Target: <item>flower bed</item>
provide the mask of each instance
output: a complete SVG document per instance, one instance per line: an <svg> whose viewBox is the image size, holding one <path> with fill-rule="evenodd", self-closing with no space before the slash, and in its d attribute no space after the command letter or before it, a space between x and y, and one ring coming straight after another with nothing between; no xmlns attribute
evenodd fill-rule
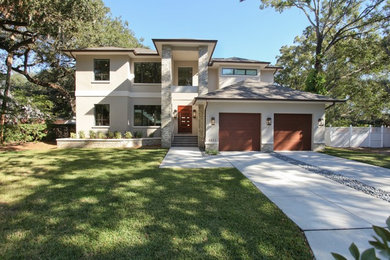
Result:
<svg viewBox="0 0 390 260"><path fill-rule="evenodd" d="M57 143L57 148L130 148L153 147L161 147L161 137L150 137L148 138L142 138L120 139L96 139L64 138L56 139Z"/></svg>

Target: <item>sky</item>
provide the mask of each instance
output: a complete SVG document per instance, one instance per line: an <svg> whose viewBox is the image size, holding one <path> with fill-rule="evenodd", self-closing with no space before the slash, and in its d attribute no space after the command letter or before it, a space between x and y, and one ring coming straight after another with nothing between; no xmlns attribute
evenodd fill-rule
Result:
<svg viewBox="0 0 390 260"><path fill-rule="evenodd" d="M294 38L302 33L308 22L303 14L298 10L292 9L279 13L270 8L259 10L260 0L247 0L241 3L237 0L128 0L103 0L106 6L109 7L113 16L120 16L128 22L136 37L145 39L143 44L153 49L152 38L177 38L206 39L219 40L213 56L215 58L239 57L276 63L276 58L282 46L293 44Z"/></svg>

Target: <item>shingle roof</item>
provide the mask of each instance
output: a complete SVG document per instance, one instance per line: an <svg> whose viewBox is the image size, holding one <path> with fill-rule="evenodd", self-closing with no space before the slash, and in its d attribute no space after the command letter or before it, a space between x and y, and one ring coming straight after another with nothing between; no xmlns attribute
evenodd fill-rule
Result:
<svg viewBox="0 0 390 260"><path fill-rule="evenodd" d="M146 54L157 54L157 51L145 48L124 48L118 47L109 46L105 47L92 47L80 49L70 50L66 50L64 51L79 52L92 52L97 51L102 52L100 51L116 52L120 51L121 52L133 52L139 55Z"/></svg>
<svg viewBox="0 0 390 260"><path fill-rule="evenodd" d="M250 81L242 81L238 83L215 91L199 96L194 99L199 100L252 100L275 101L303 101L326 102L344 102L344 100L335 99L330 97L312 93L296 90L286 87L276 85L272 84L268 84L260 82Z"/></svg>
<svg viewBox="0 0 390 260"><path fill-rule="evenodd" d="M270 64L270 62L261 61L248 59L236 57L232 57L228 58L214 58L213 57L212 62L220 62L237 63L255 63Z"/></svg>

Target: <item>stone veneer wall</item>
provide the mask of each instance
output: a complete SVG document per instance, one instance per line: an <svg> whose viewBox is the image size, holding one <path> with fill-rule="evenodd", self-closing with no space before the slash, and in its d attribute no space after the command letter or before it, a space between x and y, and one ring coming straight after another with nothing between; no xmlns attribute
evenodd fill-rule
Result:
<svg viewBox="0 0 390 260"><path fill-rule="evenodd" d="M199 47L198 70L198 92L199 96L203 95L208 93L208 47L206 46L202 46L200 47ZM198 110L199 117L198 130L198 145L200 148L204 148L205 138L205 108L203 105L199 105Z"/></svg>
<svg viewBox="0 0 390 260"><path fill-rule="evenodd" d="M56 139L57 143L57 148L129 148L152 147L157 147L161 146L161 138L145 138L123 139L80 139L64 138Z"/></svg>
<svg viewBox="0 0 390 260"><path fill-rule="evenodd" d="M162 45L162 63L161 70L162 68L161 81L161 113L161 146L164 148L168 148L171 146L173 126L172 121L171 88L173 82L172 67L172 50L170 46Z"/></svg>

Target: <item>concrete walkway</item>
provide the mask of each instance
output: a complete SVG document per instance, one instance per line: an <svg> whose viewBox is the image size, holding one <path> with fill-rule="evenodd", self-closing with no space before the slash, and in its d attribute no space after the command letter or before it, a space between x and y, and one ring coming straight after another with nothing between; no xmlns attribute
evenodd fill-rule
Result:
<svg viewBox="0 0 390 260"><path fill-rule="evenodd" d="M374 233L372 229L372 225L384 226L387 218L390 214L390 203L363 193L306 170L300 167L279 159L267 153L255 152L223 152L218 156L203 156L198 148L184 148L174 147L169 150L160 167L201 168L226 167L235 167L245 175L263 193L272 201L293 221L303 230L313 251L316 259L332 259L331 252L336 252L351 257L348 248L353 241L361 250L371 247L368 243ZM380 175L375 172L364 172L364 181L369 180L375 181ZM301 153L301 158L309 155L315 158L317 153ZM346 170L348 164L342 166L340 161L336 166ZM288 154L299 160L296 156L300 155L300 152ZM366 169L375 169L363 164ZM308 158L307 163L314 164ZM313 161L320 163L320 159ZM325 158L329 163L330 158ZM329 165L334 164L330 161Z"/></svg>
<svg viewBox="0 0 390 260"><path fill-rule="evenodd" d="M367 164L355 161L320 153L308 151L304 151L300 152L278 152L293 159L301 161L305 163L313 165L352 178L381 190L385 191L390 192L390 169L385 168Z"/></svg>
<svg viewBox="0 0 390 260"><path fill-rule="evenodd" d="M223 152L224 157L228 160L249 179L292 220L303 230L313 251L316 259L332 259L330 252L336 252L350 257L348 246L353 242L361 249L366 249L370 247L368 241L374 233L371 228L373 224L381 226L385 226L385 221L390 214L390 204L385 201L375 198L318 175L305 170L300 167L275 158L270 154L255 152Z"/></svg>
<svg viewBox="0 0 390 260"><path fill-rule="evenodd" d="M224 157L220 155L216 156L203 156L198 147L171 147L160 165L160 168L212 168L227 167L231 168L233 167Z"/></svg>

